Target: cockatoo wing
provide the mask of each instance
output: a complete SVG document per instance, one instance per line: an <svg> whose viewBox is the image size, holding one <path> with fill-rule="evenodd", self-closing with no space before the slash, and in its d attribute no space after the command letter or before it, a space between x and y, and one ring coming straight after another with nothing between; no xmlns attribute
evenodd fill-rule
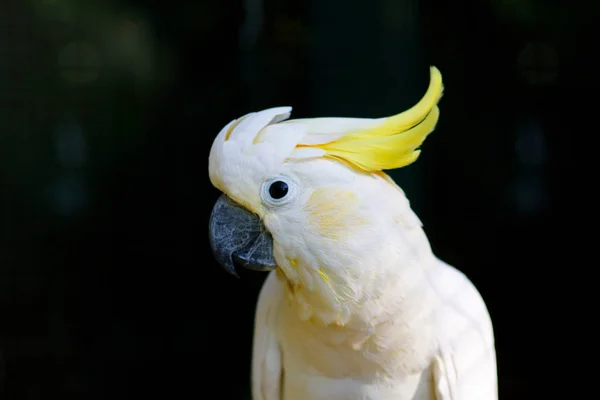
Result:
<svg viewBox="0 0 600 400"><path fill-rule="evenodd" d="M439 260L438 266L429 274L432 285L441 298L443 303L440 313L440 331L443 335L439 342L438 354L434 359L432 366L436 400L497 400L497 371L493 329L490 317L483 299L468 278L456 269Z"/></svg>
<svg viewBox="0 0 600 400"><path fill-rule="evenodd" d="M258 299L255 320L252 362L252 396L254 400L281 400L282 380L283 375L281 353L276 331L275 321L278 311L278 306L283 294L283 288L273 270L268 276L262 288Z"/></svg>

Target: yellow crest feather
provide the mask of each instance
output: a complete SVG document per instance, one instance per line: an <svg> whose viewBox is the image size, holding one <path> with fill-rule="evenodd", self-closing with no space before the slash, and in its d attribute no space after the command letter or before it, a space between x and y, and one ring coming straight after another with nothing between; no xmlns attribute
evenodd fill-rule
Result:
<svg viewBox="0 0 600 400"><path fill-rule="evenodd" d="M408 110L396 115L381 119L382 123L372 128L349 132L339 139L323 144L302 146L319 148L325 151L327 157L339 159L366 171L374 172L404 167L416 161L420 153L418 149L430 132L434 130L439 117L439 110L437 104L443 94L443 87L441 73L436 67L430 67L430 82L427 92L417 104Z"/></svg>

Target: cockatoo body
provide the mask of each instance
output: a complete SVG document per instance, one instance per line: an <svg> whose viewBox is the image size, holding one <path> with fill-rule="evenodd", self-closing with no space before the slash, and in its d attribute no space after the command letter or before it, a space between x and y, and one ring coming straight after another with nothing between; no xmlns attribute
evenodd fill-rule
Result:
<svg viewBox="0 0 600 400"><path fill-rule="evenodd" d="M213 142L209 160L210 181L224 193L215 205L210 222L211 244L216 257L226 269L235 274L235 265L270 272L261 291L256 312L252 366L252 392L254 400L491 400L498 399L493 329L484 301L465 275L438 259L433 253L426 236L403 191L382 171L405 166L417 160L420 145L434 128L439 116L438 102L443 91L440 71L432 66L430 87L421 101L411 109L392 117L375 119L342 118L289 119L291 107L278 107L247 115L226 125Z"/></svg>

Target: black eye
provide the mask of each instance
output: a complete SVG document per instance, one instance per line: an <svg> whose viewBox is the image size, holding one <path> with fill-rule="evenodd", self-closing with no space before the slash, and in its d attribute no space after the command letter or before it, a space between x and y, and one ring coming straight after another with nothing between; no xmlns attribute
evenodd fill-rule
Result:
<svg viewBox="0 0 600 400"><path fill-rule="evenodd" d="M282 181L275 181L270 185L268 190L269 194L272 198L272 199L277 200L284 198L287 194L289 190L287 183L286 183Z"/></svg>

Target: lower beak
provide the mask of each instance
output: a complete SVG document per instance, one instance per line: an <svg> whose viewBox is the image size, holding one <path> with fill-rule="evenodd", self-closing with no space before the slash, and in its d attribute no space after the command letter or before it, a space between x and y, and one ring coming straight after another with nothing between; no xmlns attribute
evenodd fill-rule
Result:
<svg viewBox="0 0 600 400"><path fill-rule="evenodd" d="M235 263L249 269L263 271L276 269L276 264L273 254L273 238L265 228L260 218L242 207L223 194L217 201L212 210L209 223L209 240L216 260L230 273L236 276Z"/></svg>

